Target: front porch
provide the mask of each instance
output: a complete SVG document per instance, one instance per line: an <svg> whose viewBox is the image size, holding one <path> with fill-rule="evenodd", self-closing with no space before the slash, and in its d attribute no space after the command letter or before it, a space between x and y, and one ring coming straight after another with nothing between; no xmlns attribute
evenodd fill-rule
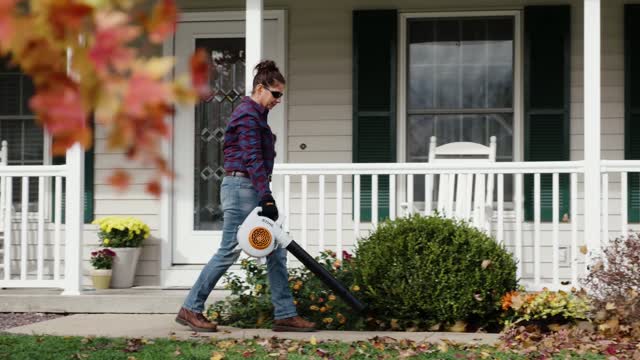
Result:
<svg viewBox="0 0 640 360"><path fill-rule="evenodd" d="M566 109L530 109L525 104L523 92L525 73L523 44L514 41L513 100L511 107L482 109L482 115L498 113L512 117L513 152L509 161L484 164L459 162L445 163L411 162L407 153L390 162L350 159L357 148L348 146L334 152L329 148L338 142L357 135L341 128L347 122L384 116L402 118L396 131L406 137L407 117L414 115L405 103L401 109L366 110L355 96L348 104L340 102L349 89L336 92L334 88L315 90L308 87L326 85L336 63L342 65L341 58L326 65L327 74L315 74L312 69L323 59L304 62L303 51L310 51L314 57L332 56L312 50L300 37L321 37L319 29L304 28L298 18L292 18L291 54L282 52L292 74L285 114L275 129L283 133L277 150L287 162L277 164L274 173L274 193L291 235L314 256L321 248L348 252L386 217L392 219L417 213L428 214L437 209L442 178L456 174L483 175L494 183L490 208L490 234L516 256L519 264L518 274L529 289L577 287L591 256L610 239L635 230L629 212L629 194L637 184L628 175L640 172L640 160L603 160L602 139L619 144L625 134L601 132L602 116L601 15L601 2L597 0L570 1L581 17L571 23L584 45L568 57L564 74L578 91L562 94L575 117ZM21 166L0 166L0 176L6 178L4 222L4 248L0 271L0 288L65 288L64 294L89 296L88 254L94 246L95 228L89 225L82 226L83 168L82 153L74 149L68 156L67 165ZM154 239L144 263L142 276L153 277L150 283L158 289L188 283L201 267L196 264L182 265L172 257L177 236L174 205L181 194L166 194L157 203L141 194L141 183L135 184L137 193L129 198L101 195L102 204L96 216L125 212L151 218ZM525 117L534 116L562 114L574 129L566 134L573 141L563 161L525 161ZM262 0L246 0L244 12L246 59L246 92L251 90L251 67L262 58L263 28L261 19L284 20L284 10L266 10ZM109 154L98 134L96 168L101 172L96 184L107 187L100 179L122 161L122 154ZM506 1L492 13L500 17L514 17L514 40L521 37L522 5ZM397 71L401 86L397 93L388 88L389 97L406 103L407 71ZM322 135L321 142L336 135L325 130L325 125L342 129L339 137L326 142L322 151L313 152L318 145L307 140L321 140L303 131ZM15 209L29 209L29 179L40 184L34 211L22 212ZM191 162L178 161L180 153L174 149L166 149L177 167L187 165L185 174L191 172ZM417 18L415 11L399 11L398 19L408 22ZM326 38L346 42L340 28ZM17 207L12 201L17 193L22 194L22 204ZM268 2L268 8L283 8L282 2ZM455 212L455 202L445 206L446 214ZM426 115L441 115L442 109L431 109ZM473 12L460 10L461 16L475 16ZM406 50L398 49L398 57L407 56ZM193 202L191 197L191 207L185 213L192 218ZM407 2L403 6L413 10L415 3ZM195 23L202 14L190 14ZM131 296L143 296L143 292L132 291ZM479 16L489 16L488 11L478 11ZM406 151L407 146L398 145L399 152ZM193 188L188 188L187 195L193 197ZM62 191L63 179L66 183L65 196ZM155 298L162 303L163 292ZM64 213L67 219L52 215ZM372 147L390 145L372 143ZM167 299L167 308L175 304ZM438 14L437 9L424 9ZM236 21L237 13L230 15Z"/></svg>

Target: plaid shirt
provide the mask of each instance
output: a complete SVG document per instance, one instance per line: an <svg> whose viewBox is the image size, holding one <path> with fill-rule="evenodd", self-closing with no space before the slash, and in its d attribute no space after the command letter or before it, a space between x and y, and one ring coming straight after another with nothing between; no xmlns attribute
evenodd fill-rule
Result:
<svg viewBox="0 0 640 360"><path fill-rule="evenodd" d="M242 171L248 173L253 185L261 199L267 194L271 194L269 183L274 164L275 152L275 136L267 122L268 109L257 103L246 95L233 112L227 126L224 139L224 171Z"/></svg>

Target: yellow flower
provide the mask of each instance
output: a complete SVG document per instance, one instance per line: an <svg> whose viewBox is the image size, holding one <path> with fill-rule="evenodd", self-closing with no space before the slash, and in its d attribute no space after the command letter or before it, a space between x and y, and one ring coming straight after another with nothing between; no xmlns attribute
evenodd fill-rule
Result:
<svg viewBox="0 0 640 360"><path fill-rule="evenodd" d="M110 242L111 241L107 238L106 237L103 241L103 245L108 246Z"/></svg>
<svg viewBox="0 0 640 360"><path fill-rule="evenodd" d="M218 312L212 312L210 318L211 316L212 321L213 320L217 319L219 315Z"/></svg>
<svg viewBox="0 0 640 360"><path fill-rule="evenodd" d="M329 324L333 322L333 318L327 317L329 318L324 318L322 321L327 324Z"/></svg>
<svg viewBox="0 0 640 360"><path fill-rule="evenodd" d="M257 284L255 288L256 292L260 292L262 290L263 286L261 284Z"/></svg>
<svg viewBox="0 0 640 360"><path fill-rule="evenodd" d="M323 306L323 307L320 308L320 312L323 313L327 311L327 308Z"/></svg>
<svg viewBox="0 0 640 360"><path fill-rule="evenodd" d="M354 285L352 288L353 291L356 292L360 290L360 287L358 285Z"/></svg>
<svg viewBox="0 0 640 360"><path fill-rule="evenodd" d="M295 284L293 287L293 289L297 291L297 290L301 290L299 289L301 288L299 284Z"/></svg>
<svg viewBox="0 0 640 360"><path fill-rule="evenodd" d="M330 300L328 301L335 301L336 299L335 295L331 294L333 295L329 295L328 299Z"/></svg>
<svg viewBox="0 0 640 360"><path fill-rule="evenodd" d="M311 305L309 309L313 311L318 311L319 309L319 307L315 305Z"/></svg>

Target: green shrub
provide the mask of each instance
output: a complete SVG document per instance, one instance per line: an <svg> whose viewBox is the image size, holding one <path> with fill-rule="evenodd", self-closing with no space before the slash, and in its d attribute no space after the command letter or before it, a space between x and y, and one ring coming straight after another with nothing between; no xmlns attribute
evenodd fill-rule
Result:
<svg viewBox="0 0 640 360"><path fill-rule="evenodd" d="M245 274L244 281L239 274L227 273L224 277L227 289L231 290L231 295L224 300L216 302L207 309L207 317L221 324L245 328L270 328L273 320L273 309L267 275L266 266L257 264L254 260L242 260L241 267ZM351 316L352 310L305 267L289 270L289 283L299 315L317 323L319 329L358 329L363 327L363 321L360 317ZM335 253L331 251L324 251L316 260L320 263L335 277L357 294L358 287L353 284L352 255L343 251L343 261L338 260Z"/></svg>
<svg viewBox="0 0 640 360"><path fill-rule="evenodd" d="M369 304L381 326L423 329L446 327L457 322L470 325L466 329L495 325L500 313L500 300L504 294L515 289L517 285L516 272L516 263L511 254L487 235L465 223L437 216L424 217L413 216L383 223L366 239L360 241L356 253L356 281L362 288L363 300ZM379 319L393 319L394 323L385 323Z"/></svg>

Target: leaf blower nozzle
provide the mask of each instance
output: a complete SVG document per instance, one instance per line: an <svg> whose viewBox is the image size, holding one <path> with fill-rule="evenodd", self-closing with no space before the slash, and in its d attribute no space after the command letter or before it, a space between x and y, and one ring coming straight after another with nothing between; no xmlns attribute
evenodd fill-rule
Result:
<svg viewBox="0 0 640 360"><path fill-rule="evenodd" d="M250 256L258 258L263 258L272 253L276 248L281 247L286 249L321 280L328 287L354 310L358 313L363 313L368 308L359 300L340 282L325 268L314 259L282 229L282 225L275 222L268 218L259 215L262 209L257 206L247 217L238 229L237 238L239 246L244 252Z"/></svg>

